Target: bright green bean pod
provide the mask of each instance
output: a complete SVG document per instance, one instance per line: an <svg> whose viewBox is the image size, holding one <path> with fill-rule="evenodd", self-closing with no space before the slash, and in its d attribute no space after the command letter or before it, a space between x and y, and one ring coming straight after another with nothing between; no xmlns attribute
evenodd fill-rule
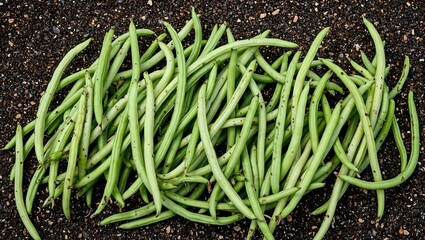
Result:
<svg viewBox="0 0 425 240"><path fill-rule="evenodd" d="M86 48L91 41L91 39L89 39L84 42L78 45L69 51L61 61L56 69L53 74L52 78L47 87L45 93L40 100L39 107L37 113L37 118L35 122L34 135L35 133L35 150L38 162L42 164L44 163L44 148L43 141L45 129L47 113L50 104L56 91L60 81L60 79L65 69L76 55L80 52Z"/></svg>
<svg viewBox="0 0 425 240"><path fill-rule="evenodd" d="M275 239L267 224L263 215L263 211L260 206L258 198L258 193L254 186L252 170L247 147L245 146L242 156L242 162L244 175L246 178L245 186L249 201L250 201L252 209L257 218L256 220L259 227L263 234L266 239Z"/></svg>
<svg viewBox="0 0 425 240"><path fill-rule="evenodd" d="M402 138L399 126L396 118L394 117L392 124L392 130L393 136L395 140L397 146L399 150L400 156L400 163L401 171L405 171L404 170L407 164L407 154L406 149L404 145L404 141Z"/></svg>
<svg viewBox="0 0 425 240"><path fill-rule="evenodd" d="M259 103L258 97L256 95L252 100L250 105L250 109L247 115L247 119L244 124L241 131L237 137L236 143L232 153L224 171L224 178L229 179L240 159L242 153L247 142L253 119L257 111ZM216 211L217 203L219 199L220 189L221 186L217 183L214 187L209 200L210 205L209 210L212 217L216 219Z"/></svg>
<svg viewBox="0 0 425 240"><path fill-rule="evenodd" d="M389 96L390 99L394 98L394 97L400 93L403 86L409 74L410 66L410 61L408 56L406 54L403 65L403 69L400 77L395 87L390 91Z"/></svg>
<svg viewBox="0 0 425 240"><path fill-rule="evenodd" d="M103 119L103 99L104 95L103 92L103 88L105 83L105 79L107 72L108 67L109 69L109 56L111 51L111 47L112 39L114 32L114 28L111 28L104 37L102 47L99 58L99 62L97 66L93 81L94 81L93 95L94 105L94 113L97 124L101 124Z"/></svg>
<svg viewBox="0 0 425 240"><path fill-rule="evenodd" d="M107 92L120 68L125 59L130 48L130 41L131 40L127 39L122 46L114 60L107 71L105 75L105 81L103 86L102 87L102 92L104 96Z"/></svg>
<svg viewBox="0 0 425 240"><path fill-rule="evenodd" d="M372 173L375 181L381 181L382 177L379 165L375 143L372 129L373 125L371 120L366 113L366 107L362 98L357 88L354 83L350 81L346 74L341 68L334 64L322 58L322 60L326 66L327 66L343 81L344 85L348 88L354 99L356 104L356 107L360 117L361 123L363 126L370 160L370 164L372 169ZM377 190L378 208L378 218L381 218L384 212L385 198L383 190ZM376 99L376 93L373 99L374 104ZM379 71L377 66L377 68L377 74ZM382 92L382 89L378 89L378 90ZM377 83L374 84L377 85Z"/></svg>
<svg viewBox="0 0 425 240"><path fill-rule="evenodd" d="M330 141L331 136L337 124L341 110L341 103L339 102L335 107L332 113L331 119L330 120L326 127L319 144L317 153L313 155L313 158L310 166L304 174L299 185L300 190L295 193L288 204L281 213L281 218L285 217L291 213L301 199L310 184L313 177L319 165L325 157L324 154L328 145Z"/></svg>
<svg viewBox="0 0 425 240"><path fill-rule="evenodd" d="M195 37L193 46L194 46L190 54L190 55L186 61L186 63L188 66L194 62L198 57L202 46L202 26L199 17L196 13L194 7L192 7L191 14L191 15L193 22L193 26L195 34Z"/></svg>
<svg viewBox="0 0 425 240"><path fill-rule="evenodd" d="M302 135L303 135L303 129L305 113L309 90L309 85L307 84L304 88L300 96L299 101L297 105L298 108L296 112L296 117L291 119L295 119L295 124L293 128L292 136L288 148L288 150L283 158L281 167L280 171L280 175L279 182L280 182L290 169L291 165L292 165L298 151L300 151ZM272 184L273 187L273 181Z"/></svg>
<svg viewBox="0 0 425 240"><path fill-rule="evenodd" d="M178 74L177 79L178 79L176 95L176 100L173 113L170 122L170 126L167 130L163 139L158 149L155 154L155 162L162 162L165 156L177 129L183 114L184 102L185 95L187 70L185 64L185 59L183 53L183 47L181 42L176 32L172 26L165 22L164 24L169 32L174 43L176 52L178 69Z"/></svg>
<svg viewBox="0 0 425 240"><path fill-rule="evenodd" d="M318 110L319 102L324 91L326 82L329 80L332 75L332 71L329 71L324 74L316 87L314 92L313 93L312 98L310 102L309 113L309 130L311 141L313 153L315 153L317 150L319 139L318 133L317 130L317 114Z"/></svg>
<svg viewBox="0 0 425 240"><path fill-rule="evenodd" d="M374 77L372 76L371 72L370 72L359 64L354 61L350 59L350 63L353 68L367 79L369 80L373 80Z"/></svg>
<svg viewBox="0 0 425 240"><path fill-rule="evenodd" d="M408 179L413 173L415 169L418 162L420 149L420 137L419 122L416 107L414 101L413 91L409 91L408 102L409 110L411 121L411 126L412 138L411 140L412 144L410 158L408 163L405 169L400 174L395 177L391 179L379 181L371 182L354 178L346 175L339 175L338 177L344 181L356 186L366 189L376 190L381 189L386 189L394 187L402 183Z"/></svg>
<svg viewBox="0 0 425 240"><path fill-rule="evenodd" d="M114 189L118 181L118 176L120 172L122 158L121 160L121 149L123 144L123 140L126 128L128 123L128 119L127 117L123 117L118 127L117 132L115 136L115 140L113 143L113 147L112 151L111 156L106 160L97 168L97 174L102 174L109 167L109 175L108 180L104 189L103 195L97 209L93 214L93 216L99 214L104 208L107 204ZM97 177L90 176L95 174L95 171L88 174L82 179L77 182L75 186L78 187L84 186L82 185L78 186L79 182L81 184L87 179L91 181ZM128 112L128 107L126 107L124 111L125 116L127 116Z"/></svg>
<svg viewBox="0 0 425 240"><path fill-rule="evenodd" d="M300 67L294 83L292 99L293 99L291 107L292 116L291 125L295 127L295 122L296 112L298 108L297 107L303 87L305 79L305 78L313 60L320 46L320 44L328 32L329 31L329 27L327 27L320 31L320 32L315 38L308 51L306 56L303 61L301 67Z"/></svg>
<svg viewBox="0 0 425 240"><path fill-rule="evenodd" d="M366 55L362 50L361 52L361 59L368 72L372 75L375 75L376 74L376 70L375 68ZM377 55L378 57L378 54Z"/></svg>
<svg viewBox="0 0 425 240"><path fill-rule="evenodd" d="M161 213L162 203L161 196L156 175L156 171L154 151L154 138L153 133L154 127L155 105L154 92L152 83L146 71L144 77L146 82L147 94L147 101L146 105L147 107L145 115L146 117L145 121L144 134L144 154L145 168L148 182L145 184L149 184L150 188L149 189L153 197L156 210L156 215L159 215Z"/></svg>
<svg viewBox="0 0 425 240"><path fill-rule="evenodd" d="M85 93L83 93L80 99L78 109L73 135L71 141L71 145L69 153L68 162L64 183L64 188L62 195L62 206L64 214L67 219L70 219L70 203L71 191L73 186L74 178L74 173L77 163L80 142L83 132L86 110L86 97L87 97Z"/></svg>
<svg viewBox="0 0 425 240"><path fill-rule="evenodd" d="M32 223L28 215L27 208L26 210L23 194L23 179L24 171L23 167L24 165L24 154L23 139L22 128L20 124L18 124L16 132L16 142L15 155L16 153L15 166L14 191L16 206L20 217L26 229L33 239L41 239L36 229Z"/></svg>
<svg viewBox="0 0 425 240"><path fill-rule="evenodd" d="M211 140L206 119L206 108L205 110L206 100L205 98L206 94L206 85L202 84L198 98L199 102L198 109L198 123L200 130L200 135L209 164L217 182L232 202L235 204L242 214L251 219L255 219L255 216L249 208L244 204L243 204L242 200L225 177L218 163L216 154L213 146Z"/></svg>
<svg viewBox="0 0 425 240"><path fill-rule="evenodd" d="M78 178L80 179L84 177L86 173L89 148L90 144L90 140L91 128L93 112L93 92L92 79L87 71L85 77L86 82L85 91L87 103L86 102L85 120L83 130L83 134L81 138L78 167Z"/></svg>

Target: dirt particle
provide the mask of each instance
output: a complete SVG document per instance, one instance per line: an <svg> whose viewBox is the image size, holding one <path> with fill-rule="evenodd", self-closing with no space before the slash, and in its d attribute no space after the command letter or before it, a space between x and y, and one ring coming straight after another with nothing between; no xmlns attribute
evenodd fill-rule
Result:
<svg viewBox="0 0 425 240"><path fill-rule="evenodd" d="M358 218L358 222L360 223L364 223L364 220L362 218Z"/></svg>
<svg viewBox="0 0 425 240"><path fill-rule="evenodd" d="M241 228L239 225L236 225L236 227L235 225L233 229L238 232L242 229Z"/></svg>
<svg viewBox="0 0 425 240"><path fill-rule="evenodd" d="M295 24L298 20L299 18L296 14L293 19L293 21Z"/></svg>
<svg viewBox="0 0 425 240"><path fill-rule="evenodd" d="M275 9L277 10L274 10L271 14L274 16L279 14L280 13L280 9Z"/></svg>
<svg viewBox="0 0 425 240"><path fill-rule="evenodd" d="M15 115L15 119L21 119L21 113L20 115L19 113Z"/></svg>
<svg viewBox="0 0 425 240"><path fill-rule="evenodd" d="M288 215L286 218L286 219L288 222L292 222L292 219L293 221L292 215Z"/></svg>
<svg viewBox="0 0 425 240"><path fill-rule="evenodd" d="M14 18L9 18L8 21L9 24L12 24L14 22Z"/></svg>
<svg viewBox="0 0 425 240"><path fill-rule="evenodd" d="M265 18L267 15L266 13L261 13L260 16L261 19Z"/></svg>

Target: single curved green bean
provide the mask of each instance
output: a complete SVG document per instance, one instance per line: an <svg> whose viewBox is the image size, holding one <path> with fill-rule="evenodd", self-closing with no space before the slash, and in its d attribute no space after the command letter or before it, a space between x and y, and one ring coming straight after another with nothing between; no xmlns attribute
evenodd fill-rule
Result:
<svg viewBox="0 0 425 240"><path fill-rule="evenodd" d="M185 95L186 83L187 70L185 64L185 59L183 53L183 47L179 37L177 33L173 27L169 23L163 22L170 34L174 44L176 52L177 59L178 73L177 79L178 79L176 95L176 99L173 113L170 122L170 126L167 130L159 147L155 154L155 162L162 162L165 156L177 129L183 114L184 102Z"/></svg>
<svg viewBox="0 0 425 240"><path fill-rule="evenodd" d="M362 66L356 62L350 59L350 63L353 68L367 79L369 80L373 80L374 77L373 77L372 73L367 70L369 69L366 69Z"/></svg>
<svg viewBox="0 0 425 240"><path fill-rule="evenodd" d="M372 75L375 75L376 74L376 70L375 65L374 67L371 61L370 63L370 61L366 55L362 50L361 52L361 59L368 72ZM375 55L378 57L378 54Z"/></svg>
<svg viewBox="0 0 425 240"><path fill-rule="evenodd" d="M215 177L217 182L232 202L235 204L242 214L251 219L255 219L255 216L249 208L244 204L243 204L242 200L225 177L218 163L216 154L213 146L211 140L206 119L206 102L205 98L206 94L206 84L202 84L198 98L199 102L198 107L198 124L199 126L201 139L204 146L204 150L207 156L208 161L212 171Z"/></svg>
<svg viewBox="0 0 425 240"><path fill-rule="evenodd" d="M93 112L93 92L92 79L87 71L85 77L86 82L85 91L87 102L86 104L85 119L81 141L79 153L78 170L78 178L80 179L84 177L86 173L88 156L90 144L90 137L92 120Z"/></svg>
<svg viewBox="0 0 425 240"><path fill-rule="evenodd" d="M193 46L194 46L192 51L191 51L190 55L186 61L186 63L188 66L195 61L198 57L199 56L202 45L202 26L199 17L196 13L194 7L192 7L191 11L191 15L193 22L193 26L195 34L195 37Z"/></svg>
<svg viewBox="0 0 425 240"><path fill-rule="evenodd" d="M105 81L103 86L102 87L102 95L106 95L107 92L120 68L125 59L130 48L130 39L127 39L122 46L117 55L114 59L110 66L106 71L105 76Z"/></svg>
<svg viewBox="0 0 425 240"><path fill-rule="evenodd" d="M147 94L147 104L146 102L147 109L145 115L146 117L144 131L144 159L147 181L144 185L151 187L149 189L153 197L156 210L156 215L159 215L161 212L162 204L160 192L156 175L156 171L154 151L154 138L153 133L154 127L155 105L155 100L153 86L146 71L144 74L144 78L146 82ZM176 49L181 47L176 46Z"/></svg>
<svg viewBox="0 0 425 240"><path fill-rule="evenodd" d="M77 116L74 129L73 135L71 141L71 145L69 153L68 162L64 183L63 191L62 196L62 206L64 214L67 219L70 219L70 202L71 192L74 180L74 172L77 164L77 160L79 151L80 140L83 133L84 124L86 112L86 96L85 91L81 96L78 106Z"/></svg>
<svg viewBox="0 0 425 240"><path fill-rule="evenodd" d="M404 141L402 138L399 126L396 118L394 116L392 124L392 131L395 142L399 150L401 163L400 161L401 172L402 170L403 172L407 164L407 154L406 149L404 145Z"/></svg>
<svg viewBox="0 0 425 240"><path fill-rule="evenodd" d="M390 91L389 96L390 99L394 98L394 97L400 93L403 86L409 74L410 66L410 61L408 56L406 54L403 65L403 69L400 77L395 87Z"/></svg>
<svg viewBox="0 0 425 240"><path fill-rule="evenodd" d="M311 141L313 153L315 153L317 150L319 139L318 133L317 130L317 115L319 103L320 100L324 90L326 82L329 80L332 75L332 71L327 71L322 77L314 91L310 102L309 111L309 130Z"/></svg>
<svg viewBox="0 0 425 240"><path fill-rule="evenodd" d="M225 178L228 179L233 172L235 167L239 161L243 151L248 139L250 130L251 129L252 121L257 111L259 103L258 97L257 96L252 99L250 106L250 109L247 115L247 120L244 124L241 131L237 137L237 140L234 146L235 146L233 150L229 160L223 173ZM216 216L216 209L219 198L220 190L221 185L217 184L214 187L209 200L210 205L209 210L211 215L215 220Z"/></svg>
<svg viewBox="0 0 425 240"><path fill-rule="evenodd" d="M103 96L104 98L103 89L106 80L105 79L107 72L108 67L109 69L109 56L111 51L111 47L112 39L114 32L114 28L111 28L104 37L98 63L93 78L94 83L93 88L94 114L97 124L101 124L103 117Z"/></svg>
<svg viewBox="0 0 425 240"><path fill-rule="evenodd" d="M26 210L23 194L23 176L24 154L23 139L22 128L20 124L18 124L16 132L16 147L15 152L16 156L15 163L16 169L15 167L14 190L15 200L17 209L20 217L26 229L33 239L41 239L36 229L32 223L28 215L27 208Z"/></svg>
<svg viewBox="0 0 425 240"><path fill-rule="evenodd" d="M44 148L43 141L46 123L47 112L54 95L59 84L60 79L65 69L76 55L80 52L86 48L91 41L91 39L89 39L84 42L78 45L69 51L61 61L56 69L53 74L52 78L49 83L45 92L40 101L37 113L37 118L35 122L34 132L35 138L35 150L38 162L42 164L44 163Z"/></svg>
<svg viewBox="0 0 425 240"><path fill-rule="evenodd" d="M395 177L391 179L379 181L371 182L354 178L346 175L339 175L338 177L344 181L356 186L367 189L375 190L382 189L386 189L394 187L402 183L408 179L413 173L416 167L419 158L420 140L419 122L416 107L414 101L414 96L412 91L409 92L408 101L409 111L411 120L412 144L411 152L409 161L405 169L400 174Z"/></svg>
<svg viewBox="0 0 425 240"><path fill-rule="evenodd" d="M329 30L329 26L320 31L318 35L316 36L309 49L306 56L303 61L301 67L300 67L294 83L292 98L293 99L291 107L292 116L291 125L295 127L295 119L296 115L297 107L303 87L306 75L313 59L315 56L319 48L322 41L328 32Z"/></svg>

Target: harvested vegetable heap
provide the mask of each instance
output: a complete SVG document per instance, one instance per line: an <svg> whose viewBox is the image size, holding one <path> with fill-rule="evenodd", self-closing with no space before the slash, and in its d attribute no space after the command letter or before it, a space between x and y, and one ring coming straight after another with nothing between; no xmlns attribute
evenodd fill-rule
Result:
<svg viewBox="0 0 425 240"><path fill-rule="evenodd" d="M16 148L16 162L10 176L15 182L15 196L17 208L24 224L33 238L41 238L28 217L40 185L47 184L49 197L44 201L46 206L61 200L64 216L71 218L70 204L71 194L85 196L87 205L98 204L94 215L99 215L112 199L124 211L102 219L101 225L120 222L119 228L128 229L143 226L179 215L192 221L208 224L229 224L245 218L252 219L248 239L259 228L266 239L273 239L273 232L277 224L292 212L303 197L311 191L323 188L328 177L334 178L334 172L338 172L330 199L312 213L317 214L326 213L315 239L322 239L331 223L338 201L350 185L376 190L378 208L377 219L383 216L385 204L384 190L401 184L414 172L419 156L419 128L413 93L409 92L408 103L411 121L411 151L409 160L394 113L396 107L393 98L400 92L409 72L409 58L406 57L399 81L391 90L384 80L390 71L386 64L384 44L372 23L363 19L375 45L376 55L370 59L362 53L362 64L350 61L357 74L350 75L329 59L316 59L316 54L329 29L325 28L317 35L304 57L295 43L267 37L267 31L251 39L236 40L225 24L214 27L208 39L204 40L199 16L192 10L192 19L177 33L173 27L164 22L168 34L160 34L144 52L139 49L139 37L155 34L149 29L138 29L130 22L129 32L114 39L113 28L105 35L99 58L88 67L63 78L63 73L72 59L89 45L90 39L71 49L59 64L38 106L37 119L22 127L18 124L16 136L6 145L4 149ZM400 153L400 174L389 180L382 179L377 153L391 129ZM34 147L39 166L32 176L25 198L23 192L23 172L25 160ZM267 46L283 54L270 64L262 55L261 48ZM73 85L57 108L52 109L51 104L54 95L63 88ZM373 182L357 179L364 170L372 171ZM125 201L132 197L141 197L142 201L136 206L125 205ZM92 199L93 191L103 191L102 199ZM131 69L124 69L126 57L131 58ZM194 29L193 43L184 39ZM327 97L347 92L328 101ZM169 34L171 40L167 45L163 42ZM268 98L265 93L271 89L274 93Z"/></svg>

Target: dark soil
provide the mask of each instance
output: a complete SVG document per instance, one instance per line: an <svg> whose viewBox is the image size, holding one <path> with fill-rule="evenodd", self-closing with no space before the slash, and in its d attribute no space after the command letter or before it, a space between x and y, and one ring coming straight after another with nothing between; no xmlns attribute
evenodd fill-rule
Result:
<svg viewBox="0 0 425 240"><path fill-rule="evenodd" d="M329 25L331 29L318 56L332 58L349 70L347 57L360 61L360 49L372 56L374 51L371 39L362 23L363 16L374 23L386 43L387 62L393 66L387 85L393 86L399 77L405 53L410 56L412 68L403 92L396 99L398 106L396 110L402 130L405 134L406 144L410 149L410 137L407 104L407 93L411 88L415 93L421 124L421 137L425 140L425 88L424 84L425 32L425 4L422 0L402 1L295 1L172 1L110 1L106 4L88 4L83 1L3 1L0 5L0 145L4 145L14 134L17 122L26 123L35 118L36 106L58 62L71 47L90 37L94 38L93 44L71 65L71 70L88 66L97 55L104 33L114 25L117 33L127 31L129 20L133 19L138 27L152 28L157 34L165 31L160 22L166 20L179 30L190 17L190 6L194 5L206 29L211 29L214 23L227 22L237 38L251 37L267 29L272 31L271 36L297 42L306 50L320 29ZM421 147L420 162L413 176L401 186L386 191L386 211L383 219L376 224L376 201L374 192L351 187L339 204L334 221L327 235L327 239L425 239L425 170L424 147ZM178 217L161 223L129 231L115 229L114 225L106 227L96 226L100 218L89 219L92 210L86 207L83 199L73 199L72 220L65 219L60 208L41 208L42 197L36 199L34 211L31 217L41 236L47 239L111 239L242 239L247 233L249 220L227 226L208 226L190 222ZM0 239L20 239L29 236L20 220L14 204L13 185L8 176L14 159L13 151L0 151ZM323 216L315 217L308 213L326 201L330 193L331 183L326 192L320 191L305 198L289 218L279 225L275 233L277 239L308 239L313 236L321 222ZM393 141L391 137L380 152L384 178L394 177L399 171L398 153ZM26 168L27 179L35 168ZM111 207L105 212L117 211ZM30 161L36 160L31 156Z"/></svg>

